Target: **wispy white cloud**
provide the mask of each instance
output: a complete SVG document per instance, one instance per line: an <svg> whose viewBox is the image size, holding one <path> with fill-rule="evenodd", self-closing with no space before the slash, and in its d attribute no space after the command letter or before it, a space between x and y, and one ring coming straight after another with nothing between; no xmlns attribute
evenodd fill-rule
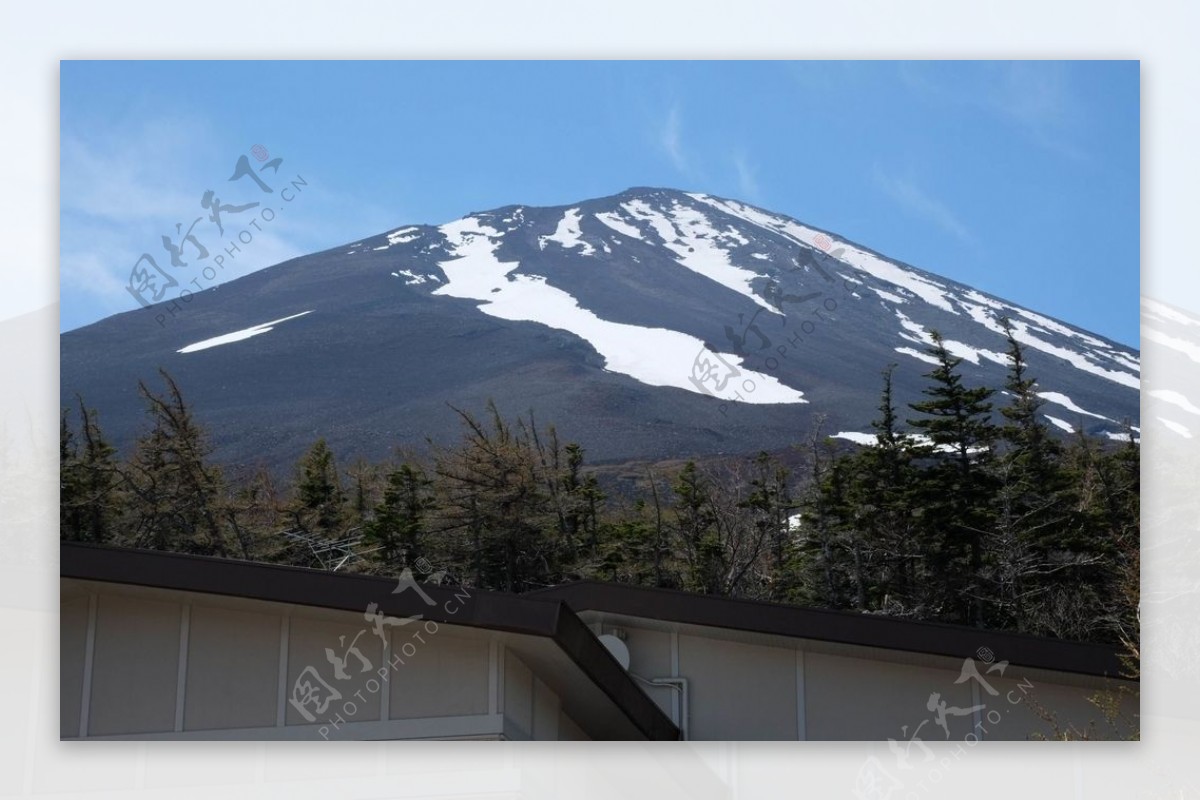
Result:
<svg viewBox="0 0 1200 801"><path fill-rule="evenodd" d="M208 131L201 121L175 116L141 122L137 127L119 132L94 125L85 135L64 131L61 142L61 186L60 283L64 325L136 308L136 301L125 289L130 271L142 252L157 251L165 258L160 263L170 264L168 255L161 251L160 237L198 207L203 186L194 166L204 150Z"/></svg>
<svg viewBox="0 0 1200 801"><path fill-rule="evenodd" d="M82 136L64 133L61 140L62 213L119 223L169 216L172 208L180 210L195 205L199 196L192 197L191 184L197 176L176 171L180 165L195 164L198 151L204 150L205 128L182 120L162 119L145 123L121 136L99 131Z"/></svg>
<svg viewBox="0 0 1200 801"><path fill-rule="evenodd" d="M736 171L740 191L743 197L750 200L761 201L761 192L757 177L757 170L750 162L745 151L738 149L733 152L732 160Z"/></svg>
<svg viewBox="0 0 1200 801"><path fill-rule="evenodd" d="M962 79L954 83L935 73L933 66L919 62L900 62L899 76L906 87L925 100L976 108L1010 124L1035 144L1077 161L1087 159L1087 154L1077 143L1080 129L1086 122L1083 108L1072 87L1067 64L1058 62L1012 61L964 65L958 72Z"/></svg>
<svg viewBox="0 0 1200 801"><path fill-rule="evenodd" d="M965 243L972 243L976 240L970 230L945 203L930 194L918 185L912 177L904 178L892 175L876 167L874 174L874 182L884 193L900 206L911 216L934 225Z"/></svg>
<svg viewBox="0 0 1200 801"><path fill-rule="evenodd" d="M223 266L213 274L215 260L262 207L226 215L224 235L210 221L200 199L207 189L216 189L225 203L238 204L279 196L262 194L244 178L236 189L226 182L240 153L223 151L203 121L174 116L146 122L133 130L93 132L86 137L64 132L61 149L62 192L61 197L60 277L63 323L68 328L139 307L126 288L132 268L144 252L180 284L194 291L223 283L286 260L384 230L410 220L397 220L374 204L345 194L307 174L302 165L285 158L277 178L266 172L266 183L277 185L302 173L310 184L283 213L249 231L252 241L238 243L241 250L222 258ZM174 235L179 222L185 230L198 217L202 218L194 229L198 240L211 254L205 261L191 244L183 248L184 267L171 267L171 256L162 246L162 235ZM175 299L178 287L166 295Z"/></svg>
<svg viewBox="0 0 1200 801"><path fill-rule="evenodd" d="M673 104L659 133L659 143L677 170L685 174L690 172L689 162L683 150L682 137L682 122L679 104Z"/></svg>

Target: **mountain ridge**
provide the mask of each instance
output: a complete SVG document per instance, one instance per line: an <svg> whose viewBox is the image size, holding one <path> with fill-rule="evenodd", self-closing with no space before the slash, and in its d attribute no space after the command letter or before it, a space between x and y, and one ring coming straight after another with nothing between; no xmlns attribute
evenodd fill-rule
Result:
<svg viewBox="0 0 1200 801"><path fill-rule="evenodd" d="M491 399L515 414L531 409L585 446L595 460L612 462L758 451L798 441L822 414L831 434L863 435L878 399L879 370L898 362L897 398L902 404L919 398L931 330L943 333L969 381L1000 387L1005 367L999 316L1014 318L1055 429L1078 428L1116 439L1125 418L1137 424L1140 353L1130 347L874 251L833 233L737 200L659 187L633 187L614 195L547 207L511 204L437 225L408 225L287 261L191 296L183 312L161 327L145 309L127 312L61 335L63 403L81 393L120 446L127 448L140 429L136 385L162 366L175 376L211 432L219 462L283 466L323 435L342 453L378 457L382 444L416 447L454 435L457 420L446 404L475 410Z"/></svg>

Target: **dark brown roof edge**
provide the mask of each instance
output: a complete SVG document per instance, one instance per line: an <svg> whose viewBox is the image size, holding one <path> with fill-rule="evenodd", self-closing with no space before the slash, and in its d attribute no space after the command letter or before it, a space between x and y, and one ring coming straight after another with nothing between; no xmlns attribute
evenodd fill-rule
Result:
<svg viewBox="0 0 1200 801"><path fill-rule="evenodd" d="M592 610L697 625L960 658L978 658L979 649L989 648L997 660L1007 660L1014 665L1102 677L1125 678L1119 651L1112 646L1074 642L942 623L915 621L853 612L817 609L768 602L730 599L671 590L589 581L580 581L525 593L525 597L557 598L577 613Z"/></svg>
<svg viewBox="0 0 1200 801"><path fill-rule="evenodd" d="M462 588L421 584L421 589L436 603L432 607L413 590L392 594L396 579L177 553L65 542L60 544L60 573L61 577L230 596L363 613L372 602L385 616L421 615L436 622L550 638L618 706L634 726L649 739L678 740L680 730L640 688L570 608L560 600Z"/></svg>

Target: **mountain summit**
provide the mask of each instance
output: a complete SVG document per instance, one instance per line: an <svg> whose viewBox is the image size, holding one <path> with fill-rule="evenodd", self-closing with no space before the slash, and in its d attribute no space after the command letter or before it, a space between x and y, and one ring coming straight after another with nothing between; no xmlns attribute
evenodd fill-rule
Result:
<svg viewBox="0 0 1200 801"><path fill-rule="evenodd" d="M938 330L970 383L1001 387L1007 363L1001 319L1009 318L1043 397L1045 419L1057 430L1121 437L1123 420L1139 425L1139 352L1055 319L897 261L834 234L738 201L669 189L641 188L561 207L506 206L439 225L411 225L271 267L176 303L131 311L61 335L63 405L81 394L119 446L128 446L143 425L136 385L162 367L174 376L211 434L218 461L236 465L288 465L319 436L341 453L379 459L397 446L420 448L458 435L456 408L478 411L490 399L511 415L530 411L585 447L593 463L776 450L801 440L821 414L823 432L862 442L876 413L882 370L894 362L897 404L918 400L932 359L925 350Z"/></svg>

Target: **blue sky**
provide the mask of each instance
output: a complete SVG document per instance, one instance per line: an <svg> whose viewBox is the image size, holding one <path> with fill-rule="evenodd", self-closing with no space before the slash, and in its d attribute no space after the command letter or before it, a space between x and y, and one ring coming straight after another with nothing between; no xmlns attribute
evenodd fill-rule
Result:
<svg viewBox="0 0 1200 801"><path fill-rule="evenodd" d="M738 198L838 233L879 252L1011 300L1136 347L1139 343L1139 68L1136 62L62 62L61 69L61 310L64 331L137 306L125 287L132 265L147 251L166 269L170 259L160 239L204 213L200 197L213 188L224 203L251 202L260 191L246 180L227 182L237 160L257 143L282 160L277 181L301 175L308 184L280 218L245 247L220 280L410 223L436 223L509 203L557 206L641 185L667 186Z"/></svg>

